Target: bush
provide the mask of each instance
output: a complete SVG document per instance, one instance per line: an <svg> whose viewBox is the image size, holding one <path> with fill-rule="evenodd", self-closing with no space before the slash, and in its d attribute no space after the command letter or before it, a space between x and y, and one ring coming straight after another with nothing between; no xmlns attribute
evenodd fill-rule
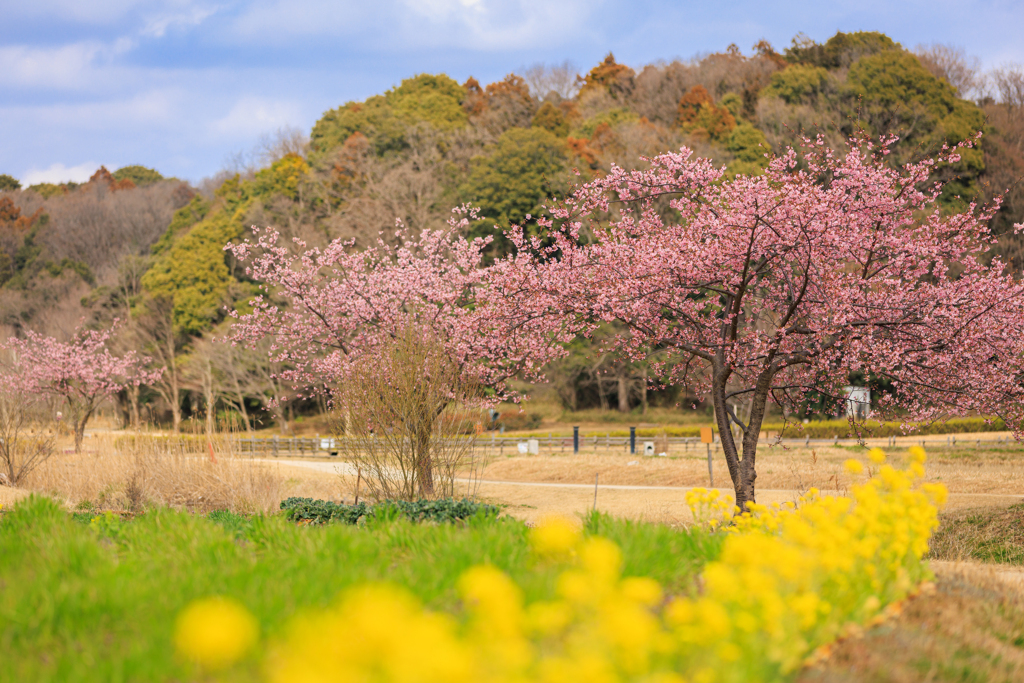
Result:
<svg viewBox="0 0 1024 683"><path fill-rule="evenodd" d="M362 502L352 505L334 503L329 501L292 497L281 502L281 509L286 511L286 518L295 521L305 521L311 524L325 524L333 521L345 524L356 524L360 518L393 518L404 517L414 522L430 521L440 523L464 520L479 514L489 517L497 517L500 511L496 506L479 503L466 499L460 500L450 499L405 501L399 500L387 500L374 504Z"/></svg>
<svg viewBox="0 0 1024 683"><path fill-rule="evenodd" d="M1004 431L1008 430L1002 419L974 417L972 418L958 418L930 423L913 425L910 431L905 431L899 422L881 422L870 420L856 424L865 438L916 435L925 436L930 435ZM784 424L780 423L763 425L762 430L767 432L782 433L783 438L799 438L805 436L811 438L855 438L857 434L846 419L816 421L805 424L797 423Z"/></svg>
<svg viewBox="0 0 1024 683"><path fill-rule="evenodd" d="M491 430L496 430L502 427L507 431L513 431L535 429L541 424L542 417L539 413L528 413L517 410L500 412L496 419L491 422L488 428Z"/></svg>

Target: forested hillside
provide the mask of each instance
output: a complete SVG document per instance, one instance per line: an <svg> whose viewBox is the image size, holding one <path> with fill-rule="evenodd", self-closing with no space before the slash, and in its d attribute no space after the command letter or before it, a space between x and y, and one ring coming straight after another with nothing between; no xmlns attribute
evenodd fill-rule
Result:
<svg viewBox="0 0 1024 683"><path fill-rule="evenodd" d="M315 247L341 236L363 246L379 236L391 240L397 220L415 230L442 225L453 207L466 202L480 207L483 218L470 226L473 235L493 235L495 254L511 248L501 229L542 213L546 199L564 194L574 183L606 173L614 165L638 167L646 156L686 145L736 174L758 174L771 155L818 133L835 146L851 135L899 135L893 163L905 163L985 132L980 148L965 151L943 198L949 206L1006 195L994 226L1004 237L999 249L1014 268L1024 267L1024 243L1011 232L1024 213L1024 70L1008 68L981 75L963 55L942 46L909 50L878 33L837 34L822 44L799 37L781 54L763 40L747 55L735 47L690 61L652 64L635 71L610 55L581 76L569 67L535 67L486 86L471 78L461 84L443 74L416 74L384 93L325 112L304 141L286 136L266 149L260 166L235 174L223 174L197 188L139 166L98 171L88 183L21 188L11 176L0 176L0 321L12 335L29 328L53 335L69 334L80 320L100 328L119 318L121 344L142 350L166 370L159 384L124 398L125 412L177 424L183 416L212 403L251 422L254 415L284 423L291 412L315 407L286 401L270 407L269 398L284 392L263 354L210 342L228 326L225 309L243 306L255 289L222 247L245 236L251 225L272 226ZM553 389L568 408L614 407L625 411L648 402L644 368L582 341L550 374ZM681 398L668 388L650 397L672 405Z"/></svg>

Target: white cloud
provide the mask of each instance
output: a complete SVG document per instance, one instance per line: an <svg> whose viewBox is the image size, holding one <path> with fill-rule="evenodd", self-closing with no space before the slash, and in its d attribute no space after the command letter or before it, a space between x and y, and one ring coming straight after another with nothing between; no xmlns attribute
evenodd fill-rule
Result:
<svg viewBox="0 0 1024 683"><path fill-rule="evenodd" d="M82 102L61 102L50 104L0 107L0 119L49 130L51 139L58 134L72 134L78 136L89 136L101 132L118 132L122 135L127 135L132 131L167 123L181 118L187 109L190 95L185 88L168 88L145 91L129 97L117 97L98 101Z"/></svg>
<svg viewBox="0 0 1024 683"><path fill-rule="evenodd" d="M123 81L127 70L109 63L115 58L133 49L136 44L134 40L127 38L120 38L111 43L82 42L53 47L42 48L19 45L0 47L0 84L26 87L77 90L91 89L102 82Z"/></svg>
<svg viewBox="0 0 1024 683"><path fill-rule="evenodd" d="M86 182L101 165L94 162L86 162L75 166L67 167L61 163L55 163L45 169L39 170L33 169L25 173L21 179L22 183L26 186L41 183Z"/></svg>
<svg viewBox="0 0 1024 683"><path fill-rule="evenodd" d="M185 11L154 16L149 18L140 33L144 35L159 38L163 37L169 28L176 27L190 28L198 25L214 14L219 8L215 6L209 7L197 7L188 7Z"/></svg>
<svg viewBox="0 0 1024 683"><path fill-rule="evenodd" d="M381 0L376 4L346 0L263 0L252 4L240 12L229 33L233 39L278 44L290 44L297 38L311 36L344 40L354 48L369 49L375 52L443 47L492 51L506 49L524 49L562 43L570 37L579 38L593 14L605 4L604 0Z"/></svg>
<svg viewBox="0 0 1024 683"><path fill-rule="evenodd" d="M212 122L211 131L220 136L242 139L251 139L261 134L271 132L285 126L292 125L302 120L300 107L296 103L285 101L277 101L257 97L247 96L238 100L226 115Z"/></svg>
<svg viewBox="0 0 1024 683"><path fill-rule="evenodd" d="M175 13L187 13L193 5L194 0L33 0L29 2L4 2L2 8L5 19L13 20L17 18L47 18L56 17L65 22L73 22L95 26L107 26L120 22L137 18L140 14L149 15L166 12Z"/></svg>

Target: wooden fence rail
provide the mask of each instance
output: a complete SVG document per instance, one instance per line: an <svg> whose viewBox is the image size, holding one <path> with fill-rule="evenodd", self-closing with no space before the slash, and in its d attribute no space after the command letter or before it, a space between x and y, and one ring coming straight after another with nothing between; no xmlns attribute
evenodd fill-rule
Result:
<svg viewBox="0 0 1024 683"><path fill-rule="evenodd" d="M234 440L236 453L278 457L337 457L343 452L343 446L359 451L359 445L343 438L272 437L268 438L244 438ZM528 437L484 435L476 437L472 448L498 455L530 452L531 440L537 453L550 455L573 453L573 437L552 435ZM887 437L869 440L869 445L883 445L890 448L920 445L928 449L943 449L959 447L988 448L1024 448L1010 437L998 437L994 439L958 438L956 434L942 437ZM706 445L701 443L699 437L638 437L635 441L635 454L644 455L647 444L663 451L646 454L684 455L690 453L697 455L706 452ZM589 433L580 435L579 448L580 453L630 453L630 437ZM800 447L855 446L860 444L856 439L822 439L800 438L777 441L773 439L762 440L762 447L778 443L787 447ZM721 447L717 434L711 450L720 451Z"/></svg>

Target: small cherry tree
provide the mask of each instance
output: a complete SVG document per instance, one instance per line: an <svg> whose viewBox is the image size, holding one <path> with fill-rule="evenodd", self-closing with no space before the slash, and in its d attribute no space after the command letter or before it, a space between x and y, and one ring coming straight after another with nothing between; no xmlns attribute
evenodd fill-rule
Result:
<svg viewBox="0 0 1024 683"><path fill-rule="evenodd" d="M128 387L156 381L162 372L145 370L144 365L148 360L131 351L120 357L114 356L106 346L111 334L111 330L97 331L79 329L68 343L30 331L22 338L11 338L5 345L16 354L16 364L20 369L25 392L55 396L64 402L73 431L76 453L81 451L85 428L95 411L104 400Z"/></svg>
<svg viewBox="0 0 1024 683"><path fill-rule="evenodd" d="M547 301L551 316L570 315L584 332L603 321L622 320L631 332L621 343L639 358L655 350L670 354L674 363L653 366L664 381L686 385L712 401L724 454L740 508L755 500L756 456L762 423L769 400L792 412L818 394L840 400L851 373L869 373L892 382L896 391L880 398L880 411L906 419L931 420L969 411L1002 416L1019 434L1022 421L1020 369L1024 351L1024 288L989 251L995 242L986 224L999 205L979 209L973 204L951 211L938 205L941 186L929 181L937 165L957 162L957 149L896 170L883 163L895 138L878 142L855 141L840 155L816 140L773 159L763 176L728 178L707 159L694 159L689 150L657 156L646 170L613 169L608 176L584 184L540 224L553 232L553 244L516 237L518 249L535 253L528 297ZM738 398L748 400L749 414L741 417L734 408Z"/></svg>
<svg viewBox="0 0 1024 683"><path fill-rule="evenodd" d="M233 343L252 345L265 338L271 339L270 358L288 368L280 375L290 383L332 393L372 364L385 383L408 387L408 372L422 379L423 385L410 388L413 394L433 397L431 419L419 419L410 440L417 444L416 487L423 496L434 493L430 433L449 404L466 400L465 386L479 387L478 399L485 402L515 397L507 382L515 376L538 377L543 364L562 351L558 342L569 340L558 319L533 314L533 307L511 311L512 290L523 288L529 268L514 268L509 261L484 267L485 239L467 240L459 235L468 227L467 209L456 209L447 230L426 230L417 235L399 228L396 247L382 241L358 251L350 243L338 239L321 250L294 239L297 253L282 244L277 231L252 228L256 239L225 247L246 264L246 273L260 283L263 292L251 302L251 312L231 312L235 319L230 337ZM388 365L394 358L422 356L429 349L429 366L446 370L432 373L422 368ZM425 342L416 354L398 354L387 351L410 335ZM436 401L437 388L425 385L439 377L449 378L451 386L443 388L450 401Z"/></svg>

